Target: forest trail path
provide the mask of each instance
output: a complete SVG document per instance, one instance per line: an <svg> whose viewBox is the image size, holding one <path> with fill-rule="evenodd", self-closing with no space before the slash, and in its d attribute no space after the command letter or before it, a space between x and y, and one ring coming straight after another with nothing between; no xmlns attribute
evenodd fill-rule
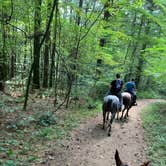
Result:
<svg viewBox="0 0 166 166"><path fill-rule="evenodd" d="M112 128L112 132L111 137L108 137L106 131L102 130L102 113L99 113L94 117L89 118L86 122L81 123L79 128L74 129L72 133L72 140L64 142L64 147L60 149L56 149L52 155L52 159L50 161L49 159L43 164L47 166L115 166L114 154L117 148L123 161L127 161L131 166L138 166L147 160L147 146L144 139L144 132L143 128L141 124L140 114L141 110L150 104L159 100L148 99L138 101L138 106L132 107L129 113L129 117L127 122L120 122L116 120L113 123Z"/></svg>

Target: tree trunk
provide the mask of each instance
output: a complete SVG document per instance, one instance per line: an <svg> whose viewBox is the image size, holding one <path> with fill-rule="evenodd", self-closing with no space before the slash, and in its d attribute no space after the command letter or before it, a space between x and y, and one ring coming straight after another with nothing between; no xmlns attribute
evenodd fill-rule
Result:
<svg viewBox="0 0 166 166"><path fill-rule="evenodd" d="M138 58L138 66L136 72L136 84L138 88L140 84L140 80L142 75L144 65L145 61L144 63L145 60L143 55L144 55L146 47L147 47L148 43L149 42L145 41L144 42L142 45L142 49L140 50L140 54ZM145 32L144 32L147 36L149 33L150 28L149 25L149 20L146 24L145 22L146 27L145 25Z"/></svg>
<svg viewBox="0 0 166 166"><path fill-rule="evenodd" d="M5 87L5 83L7 76L7 66L6 51L6 36L5 21L5 8L6 7L2 6L2 13L1 11L2 17L1 24L2 40L2 44L0 50L0 91L3 91Z"/></svg>
<svg viewBox="0 0 166 166"><path fill-rule="evenodd" d="M55 65L55 57L56 47L57 33L57 28L58 24L57 26L58 12L58 0L57 0L56 4L56 8L55 17L53 28L53 35L54 33L53 38L52 46L51 55L51 59L50 72L49 83L49 87L52 87L53 83L53 76L55 72L54 73Z"/></svg>
<svg viewBox="0 0 166 166"><path fill-rule="evenodd" d="M26 110L27 103L29 94L29 89L31 81L32 73L32 72L36 70L34 70L36 62L35 56L34 55L34 60L32 64L31 65L31 66L27 82L27 85L25 95L25 99L24 103L23 110ZM44 41L45 41L45 37L46 37L50 27L52 21L53 15L55 8L56 2L59 0L54 0L53 5L49 19L48 24L46 28L45 34L44 35L41 41L37 46L39 47L37 48L39 51L40 53L40 50ZM41 3L39 5L41 8ZM37 34L35 37L37 36L39 37ZM38 60L38 64L39 66L39 62ZM39 78L39 74L38 72L38 76ZM34 44L35 46L35 41ZM39 25L38 23L37 25ZM40 87L39 85L38 87ZM40 24L40 21L39 22ZM39 71L39 68L38 69ZM34 77L33 78L34 80Z"/></svg>
<svg viewBox="0 0 166 166"><path fill-rule="evenodd" d="M109 8L110 6L110 0L107 0L104 5L105 10L104 11L104 15L103 19L104 21L108 21L110 16ZM103 36L102 39L101 37L99 43L100 47L104 47L106 44L106 40ZM112 3L111 5L113 5L113 0Z"/></svg>
<svg viewBox="0 0 166 166"><path fill-rule="evenodd" d="M34 53L33 51L34 61L33 78L33 88L39 89L40 87L40 72L39 74L40 68L40 34L41 18L41 0L35 0L35 9L34 26L34 41L33 45Z"/></svg>
<svg viewBox="0 0 166 166"><path fill-rule="evenodd" d="M147 45L145 42L142 46L141 52L139 56L138 62L138 66L136 72L136 84L138 88L140 83L140 82L143 70L144 64L144 59L143 55L145 52L145 48L146 50Z"/></svg>
<svg viewBox="0 0 166 166"><path fill-rule="evenodd" d="M10 74L11 72L10 76L11 80L15 75L16 69L16 57L15 53L12 53L11 60L11 67L10 71L11 69Z"/></svg>
<svg viewBox="0 0 166 166"><path fill-rule="evenodd" d="M59 66L60 55L61 54L57 53L56 63L55 70L55 87L54 85L55 94L54 92L55 96L54 95L55 98L54 103L54 107L57 103L58 89L58 80ZM55 32L55 42L54 49L56 49L56 41L57 31L57 27L56 23L57 25L57 20L56 20L55 27L56 25L55 29L56 27ZM58 5L57 3L56 14L56 19L57 19L57 16L58 12L57 14L58 10ZM60 38L59 41L60 42ZM59 44L60 47L60 43Z"/></svg>
<svg viewBox="0 0 166 166"><path fill-rule="evenodd" d="M50 30L49 30L46 36L45 40L45 44L44 59L44 69L43 82L43 86L44 88L48 88L48 82L49 68L49 57L50 43ZM47 16L48 14L47 18L47 22L46 20L47 23L46 25L48 24L49 18L49 12L51 9L51 4L48 0L47 4L48 2L47 7Z"/></svg>

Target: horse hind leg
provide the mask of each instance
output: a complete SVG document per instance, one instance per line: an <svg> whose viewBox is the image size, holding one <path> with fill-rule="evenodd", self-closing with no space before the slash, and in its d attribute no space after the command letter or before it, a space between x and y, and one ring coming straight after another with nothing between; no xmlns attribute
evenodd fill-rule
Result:
<svg viewBox="0 0 166 166"><path fill-rule="evenodd" d="M111 136L111 127L112 129L111 124L109 124L108 129L108 136Z"/></svg>
<svg viewBox="0 0 166 166"><path fill-rule="evenodd" d="M128 110L127 110L125 115L124 118L125 119L127 119L128 115L127 114Z"/></svg>
<svg viewBox="0 0 166 166"><path fill-rule="evenodd" d="M125 120L128 116L129 118L129 110L131 109L132 105L130 105L127 110L125 116Z"/></svg>
<svg viewBox="0 0 166 166"><path fill-rule="evenodd" d="M117 120L119 120L119 111L118 109L116 115L117 113Z"/></svg>
<svg viewBox="0 0 166 166"><path fill-rule="evenodd" d="M125 106L123 110L122 109L122 114L120 118L121 121L123 118L124 112L126 108Z"/></svg>
<svg viewBox="0 0 166 166"><path fill-rule="evenodd" d="M112 123L113 120L112 115L108 126L108 136L112 136L111 135L112 125L111 127Z"/></svg>
<svg viewBox="0 0 166 166"><path fill-rule="evenodd" d="M125 116L125 120L128 116L129 118L129 114L128 114L131 107L130 106L127 110Z"/></svg>
<svg viewBox="0 0 166 166"><path fill-rule="evenodd" d="M105 124L106 112L105 106L103 104L103 129L105 129Z"/></svg>
<svg viewBox="0 0 166 166"><path fill-rule="evenodd" d="M112 111L114 112L112 113L110 121L108 127L108 136L111 136L111 132L112 126L111 128L112 124L112 123L115 117L116 111Z"/></svg>
<svg viewBox="0 0 166 166"><path fill-rule="evenodd" d="M130 116L128 114L129 110L129 109L128 109L125 116L128 117Z"/></svg>
<svg viewBox="0 0 166 166"><path fill-rule="evenodd" d="M109 111L107 111L107 117L106 119L108 122L109 118Z"/></svg>

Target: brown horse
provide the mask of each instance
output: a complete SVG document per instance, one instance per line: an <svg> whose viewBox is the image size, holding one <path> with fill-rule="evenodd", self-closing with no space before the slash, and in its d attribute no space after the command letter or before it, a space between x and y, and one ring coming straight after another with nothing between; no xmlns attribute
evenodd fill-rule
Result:
<svg viewBox="0 0 166 166"><path fill-rule="evenodd" d="M123 118L124 112L126 109L126 114L125 114L124 118L127 118L128 117L128 113L132 106L133 106L133 102L131 94L127 92L123 92L122 95L123 99L123 103L124 107L122 111L122 114L120 119L122 120ZM119 111L117 114L117 120L119 117L118 118L119 115Z"/></svg>
<svg viewBox="0 0 166 166"><path fill-rule="evenodd" d="M115 155L116 166L131 166L126 163L122 162L122 161L119 156L118 150L116 150ZM149 160L148 162L146 162L139 166L148 166L150 162Z"/></svg>

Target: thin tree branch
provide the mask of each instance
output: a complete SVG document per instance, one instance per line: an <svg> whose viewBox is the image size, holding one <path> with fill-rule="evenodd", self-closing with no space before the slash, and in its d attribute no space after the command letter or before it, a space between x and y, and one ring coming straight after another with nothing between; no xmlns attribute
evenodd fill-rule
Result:
<svg viewBox="0 0 166 166"><path fill-rule="evenodd" d="M14 28L19 30L24 33L25 36L28 37L27 33L22 29L8 22L6 22L6 24L12 26Z"/></svg>
<svg viewBox="0 0 166 166"><path fill-rule="evenodd" d="M13 13L13 0L11 0L11 11L10 15L6 21L6 23L11 20Z"/></svg>
<svg viewBox="0 0 166 166"><path fill-rule="evenodd" d="M105 8L104 6L103 8L98 15L94 21L90 26L87 31L80 39L80 41L84 39L88 34L91 29L97 21L99 17L100 17L103 12Z"/></svg>
<svg viewBox="0 0 166 166"><path fill-rule="evenodd" d="M52 9L50 15L49 19L46 30L42 39L40 43L39 49L40 48L41 48L42 45L47 35L50 28L50 24L51 24L53 18L53 14L56 6L56 4L58 1L59 0L54 0Z"/></svg>
<svg viewBox="0 0 166 166"><path fill-rule="evenodd" d="M85 20L84 26L86 26L90 19L94 11L96 2L96 0L93 5L92 10L89 16L86 21ZM82 25L81 28L83 27Z"/></svg>

